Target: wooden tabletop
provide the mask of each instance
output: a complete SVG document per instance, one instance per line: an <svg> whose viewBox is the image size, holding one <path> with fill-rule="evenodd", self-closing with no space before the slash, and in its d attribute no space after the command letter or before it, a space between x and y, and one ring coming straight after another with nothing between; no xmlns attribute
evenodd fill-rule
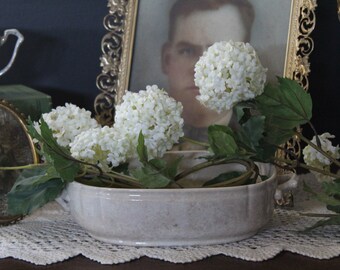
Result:
<svg viewBox="0 0 340 270"><path fill-rule="evenodd" d="M115 265L103 265L88 259L82 256L77 256L66 261L45 266L39 266L22 261L9 258L1 259L0 262L0 269L5 270L9 269L14 270L18 269L23 270L91 270L107 270L111 269L122 270L139 270L143 269L148 270L183 270L199 270L203 269L220 270L231 269L244 270L242 269L261 270L267 269L276 270L286 269L293 270L297 269L302 270L315 270L319 269L336 270L340 270L340 257L327 260L320 260L295 254L288 252L282 252L273 259L262 262L249 262L226 256L223 255L213 256L197 262L182 264L175 264L145 257L126 263Z"/></svg>

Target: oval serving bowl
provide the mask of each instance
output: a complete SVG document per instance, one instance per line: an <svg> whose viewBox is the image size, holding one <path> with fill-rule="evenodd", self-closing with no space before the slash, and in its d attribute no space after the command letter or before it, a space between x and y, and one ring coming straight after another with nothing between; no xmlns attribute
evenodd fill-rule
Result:
<svg viewBox="0 0 340 270"><path fill-rule="evenodd" d="M94 187L75 182L70 183L68 187L71 214L79 225L95 238L110 243L122 245L145 246L172 246L218 244L241 240L252 236L267 223L272 215L274 206L273 198L276 186L276 171L274 166L267 164L259 164L260 173L269 176L267 180L255 184L232 187L205 188L165 189L131 189ZM229 169L234 169L233 164L229 165ZM235 166L236 170L239 170L239 166Z"/></svg>

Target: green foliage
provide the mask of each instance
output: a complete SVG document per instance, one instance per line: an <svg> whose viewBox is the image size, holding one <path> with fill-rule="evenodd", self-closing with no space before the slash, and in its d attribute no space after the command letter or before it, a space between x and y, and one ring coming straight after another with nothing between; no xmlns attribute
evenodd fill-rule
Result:
<svg viewBox="0 0 340 270"><path fill-rule="evenodd" d="M177 159L172 162L167 163L165 160L156 158L148 160L147 147L146 149L144 136L141 131L138 139L137 154L138 152L139 159L143 166L140 168L131 171L131 175L137 179L145 188L163 188L168 186L175 181L173 180L177 173L178 168L181 158Z"/></svg>
<svg viewBox="0 0 340 270"><path fill-rule="evenodd" d="M153 159L149 161L149 164L153 167L157 169L158 171L162 172L163 175L170 179L174 179L174 178L177 174L179 165L183 158L184 157L180 157L176 159L171 161L171 160L167 162L165 160L161 159Z"/></svg>
<svg viewBox="0 0 340 270"><path fill-rule="evenodd" d="M208 128L209 143L212 150L217 157L225 156L235 158L252 158L253 160L265 162L272 161L278 146L289 140L294 134L297 127L308 122L311 118L312 114L312 100L310 95L296 82L292 80L283 78L278 78L278 85L272 85L268 84L265 88L263 94L259 96L253 101L244 102L235 107L236 118L240 124L235 131L225 126L212 126Z"/></svg>
<svg viewBox="0 0 340 270"><path fill-rule="evenodd" d="M33 169L25 170L21 173L9 194L9 212L12 214L29 214L34 210L55 199L60 193L66 185L66 183L73 181L79 172L80 166L79 162L73 159L67 149L58 145L58 144L54 138L52 132L42 117L41 122L41 135L36 131L31 121L29 121L28 130L30 134L40 142L42 153L46 159L45 165L38 165Z"/></svg>
<svg viewBox="0 0 340 270"><path fill-rule="evenodd" d="M249 145L251 149L255 150L259 147L260 143L259 144L260 141L263 137L264 128L265 118L264 116L254 116L251 118L246 122L242 125L244 132L244 133L249 141Z"/></svg>
<svg viewBox="0 0 340 270"><path fill-rule="evenodd" d="M336 213L340 214L340 201L339 199L339 204L335 205L327 205L327 209Z"/></svg>
<svg viewBox="0 0 340 270"><path fill-rule="evenodd" d="M230 127L215 125L209 127L208 132L209 144L216 158L223 157L227 157L231 159L246 159L251 158L257 161L267 162L271 158L273 157L277 149L277 146L270 145L263 141L264 135L265 116L256 115L248 117L238 128L236 133Z"/></svg>
<svg viewBox="0 0 340 270"><path fill-rule="evenodd" d="M340 225L340 215L335 215L323 220L321 220L317 222L312 226L306 229L305 232L307 232L319 227L330 225Z"/></svg>
<svg viewBox="0 0 340 270"><path fill-rule="evenodd" d="M331 182L324 182L322 185L322 192L317 193L312 190L305 182L304 185L304 190L310 193L318 200L326 204L328 209L336 213L335 215L324 215L328 219L321 220L309 228L305 229L308 231L321 226L332 225L340 225L340 178L334 180Z"/></svg>
<svg viewBox="0 0 340 270"><path fill-rule="evenodd" d="M340 205L340 200L335 198L332 193L327 192L324 190L321 192L317 193L312 190L305 182L304 185L304 190L312 194L314 198L315 198L321 202L325 203L326 205L335 206Z"/></svg>
<svg viewBox="0 0 340 270"><path fill-rule="evenodd" d="M171 181L172 180L166 177L159 171L149 166L144 166L144 167L134 170L131 173L134 177L138 179L142 185L146 188L163 188L169 185Z"/></svg>
<svg viewBox="0 0 340 270"><path fill-rule="evenodd" d="M140 161L144 164L146 164L148 161L148 156L147 149L145 145L145 140L144 136L141 131L139 134L138 140L137 151L139 158Z"/></svg>
<svg viewBox="0 0 340 270"><path fill-rule="evenodd" d="M239 146L244 148L244 150L248 152L249 156L256 156L256 152L260 151L261 147L260 143L263 137L264 129L264 124L265 118L262 116L252 116L245 122L241 125L237 133L236 134L236 139L237 143Z"/></svg>
<svg viewBox="0 0 340 270"><path fill-rule="evenodd" d="M283 78L278 78L279 84L275 86L271 85L267 85L264 90L264 93L255 99L257 107L262 115L265 116L265 139L267 143L277 145L284 143L294 134L294 129L299 126L308 122L312 116L312 100L310 95L295 81Z"/></svg>
<svg viewBox="0 0 340 270"><path fill-rule="evenodd" d="M231 156L235 155L238 149L238 148L237 144L235 140L235 135L233 131L230 127L218 125L213 125L208 127L208 136L209 144L211 149L217 157L224 156Z"/></svg>
<svg viewBox="0 0 340 270"><path fill-rule="evenodd" d="M340 196L340 178L338 179L336 179L331 182L323 182L322 185L323 191L330 196ZM340 200L339 203L340 205Z"/></svg>
<svg viewBox="0 0 340 270"><path fill-rule="evenodd" d="M33 126L33 122L30 122L28 127L29 133L33 136L38 139L42 147L42 152L47 161L53 165L59 174L61 179L66 182L72 182L80 169L80 165L78 161L73 159L68 149L59 145L53 136L53 133L46 123L42 117L41 119L41 125L40 127L41 131L41 135L37 132Z"/></svg>
<svg viewBox="0 0 340 270"><path fill-rule="evenodd" d="M61 192L65 186L65 183L61 179L56 171L53 166L49 165L44 166L40 166L33 169L25 170L21 173L12 189L8 194L8 210L9 214L13 215L22 214L28 214L32 212L36 209L42 206L48 202L54 200Z"/></svg>
<svg viewBox="0 0 340 270"><path fill-rule="evenodd" d="M215 125L208 127L208 137L210 148L214 154L211 160L213 165L215 161L221 159L227 162L234 162L234 160L241 160L247 162L252 161L272 162L278 145L287 141L294 133L296 127L309 121L311 117L312 107L311 97L294 81L287 79L279 78L279 84L275 86L267 85L262 95L251 101L243 102L233 109L239 124L236 131L227 126ZM67 148L59 146L46 122L41 118L40 135L35 129L33 123L29 121L28 130L31 136L38 140L46 162L45 166L39 165L34 169L23 171L9 195L10 212L14 214L26 214L57 197L68 182L73 181L83 166L82 162L72 158ZM180 175L178 169L181 158L168 162L160 158L149 159L144 137L141 131L138 138L137 154L143 167L128 172L126 166L122 165L116 171L115 177L123 181L123 176L130 177L131 183L135 180L127 174L133 175L144 188L164 188L176 185L175 178ZM253 166L248 173L232 172L224 173L207 182L204 186L221 186L249 184L254 182L253 170ZM338 209L340 192L338 185L324 186L325 194L317 194L318 198L324 201L333 209ZM102 187L103 183L99 177L92 177L82 182ZM129 185L128 179L123 183Z"/></svg>

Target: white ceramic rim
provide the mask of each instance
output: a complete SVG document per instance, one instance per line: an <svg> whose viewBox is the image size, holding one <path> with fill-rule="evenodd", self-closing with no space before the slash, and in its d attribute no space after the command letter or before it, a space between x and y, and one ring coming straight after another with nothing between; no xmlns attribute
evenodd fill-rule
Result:
<svg viewBox="0 0 340 270"><path fill-rule="evenodd" d="M119 188L101 187L93 186L74 181L69 184L73 184L85 186L90 189L96 190L101 192L106 191L114 190L121 193L139 192L140 193L170 193L168 192L175 193L188 192L192 193L207 192L214 192L217 190L223 191L226 190L231 190L235 191L243 189L248 187L253 188L262 186L269 182L276 181L277 172L276 168L273 164L270 168L270 178L258 183L251 184L238 186L224 187L216 187L204 188L200 187L190 188L149 188L151 189L145 188Z"/></svg>

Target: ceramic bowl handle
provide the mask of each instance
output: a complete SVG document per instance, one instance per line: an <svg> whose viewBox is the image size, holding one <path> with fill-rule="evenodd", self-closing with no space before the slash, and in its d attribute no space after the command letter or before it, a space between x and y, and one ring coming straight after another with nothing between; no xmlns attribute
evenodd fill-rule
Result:
<svg viewBox="0 0 340 270"><path fill-rule="evenodd" d="M289 191L291 191L297 188L299 180L299 176L294 173L290 173L292 174L288 174L280 175L278 177L278 184L274 197L277 202L284 200L284 194Z"/></svg>
<svg viewBox="0 0 340 270"><path fill-rule="evenodd" d="M8 64L1 70L0 71L0 76L1 76L7 72L11 67L13 64L17 54L19 48L24 39L23 35L16 29L9 29L4 31L4 34L1 38L0 36L0 47L5 43L8 37L8 36L13 35L17 37L17 39L13 53L11 58Z"/></svg>

